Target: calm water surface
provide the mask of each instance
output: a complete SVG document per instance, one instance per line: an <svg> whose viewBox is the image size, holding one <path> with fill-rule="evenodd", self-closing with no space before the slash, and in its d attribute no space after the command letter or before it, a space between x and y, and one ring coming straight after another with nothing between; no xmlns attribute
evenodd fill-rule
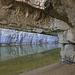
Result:
<svg viewBox="0 0 75 75"><path fill-rule="evenodd" d="M45 51L50 50L55 48L59 48L61 46L58 44L42 44L38 45L26 45L12 46L3 46L5 47L0 46L0 61L3 61L15 58L28 55L31 54L39 53Z"/></svg>

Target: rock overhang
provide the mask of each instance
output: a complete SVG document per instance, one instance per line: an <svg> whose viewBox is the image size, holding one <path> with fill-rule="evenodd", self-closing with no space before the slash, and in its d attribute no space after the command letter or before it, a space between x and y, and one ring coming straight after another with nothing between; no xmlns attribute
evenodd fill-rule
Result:
<svg viewBox="0 0 75 75"><path fill-rule="evenodd" d="M63 44L62 45L61 49L62 61L75 62L75 2L74 0L46 0L51 2L48 4L50 4L48 8L45 8L44 4L46 3L43 3L42 5L42 9L40 6L36 7L37 4L36 3L41 1L43 2L45 0L23 0L25 1L33 1L30 3L36 2L33 4L31 5L27 3L25 3L21 0L21 2L18 1L20 0L14 1L16 0L1 0L0 2L1 4L2 2L2 7L0 3L0 5L1 10L0 11L0 27L5 28L9 28L17 30L21 29L23 32L23 30L25 31L32 32L30 31L35 32L47 34L45 33L51 33L51 28L53 32L54 31L58 31L59 33L58 35L59 39L59 43ZM73 52L71 53L74 53L69 56L68 50L69 52L69 50ZM72 49L69 48L71 47Z"/></svg>
<svg viewBox="0 0 75 75"><path fill-rule="evenodd" d="M30 5L35 8L41 9L44 10L50 6L50 1L48 0L14 0L17 1L22 2Z"/></svg>
<svg viewBox="0 0 75 75"><path fill-rule="evenodd" d="M42 9L43 10L43 12L48 13L46 15L52 16L53 17L62 20L67 23L69 26L73 28L75 26L75 19L74 16L75 16L74 12L75 13L75 10L74 9L75 9L75 1L74 0L65 0L65 1L62 1L62 0L1 0L1 1L5 5L5 4L8 5L8 4L11 4L11 3L14 4L15 1L20 2L30 5L30 8L32 6L33 8L38 8L37 10L39 9L39 10ZM47 8L48 8L48 9ZM46 10L47 9L47 10Z"/></svg>

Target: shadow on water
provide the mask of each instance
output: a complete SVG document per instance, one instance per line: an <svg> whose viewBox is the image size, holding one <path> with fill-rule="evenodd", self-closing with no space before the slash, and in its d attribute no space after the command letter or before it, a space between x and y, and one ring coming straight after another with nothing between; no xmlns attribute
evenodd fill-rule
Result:
<svg viewBox="0 0 75 75"><path fill-rule="evenodd" d="M28 55L33 54L39 53L42 52L49 50L51 50L55 48L59 48L61 46L58 44L41 44L39 45L21 45L17 46L19 45L13 46L3 46L5 47L0 46L0 61L3 61L15 58Z"/></svg>

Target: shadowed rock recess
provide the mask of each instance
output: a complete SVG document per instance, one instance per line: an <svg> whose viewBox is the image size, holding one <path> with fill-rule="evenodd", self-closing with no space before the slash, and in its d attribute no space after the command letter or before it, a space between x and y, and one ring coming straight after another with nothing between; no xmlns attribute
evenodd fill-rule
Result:
<svg viewBox="0 0 75 75"><path fill-rule="evenodd" d="M36 32L46 34L54 34L55 32L58 33L59 40L60 41L58 42L62 44L61 51L62 61L67 63L72 62L70 63L75 62L75 0L0 0L0 28L7 28L17 30L19 30L31 32Z"/></svg>

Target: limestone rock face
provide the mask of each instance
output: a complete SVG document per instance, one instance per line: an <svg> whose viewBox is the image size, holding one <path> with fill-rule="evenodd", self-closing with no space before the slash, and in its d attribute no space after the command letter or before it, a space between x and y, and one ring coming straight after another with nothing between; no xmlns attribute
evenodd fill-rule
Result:
<svg viewBox="0 0 75 75"><path fill-rule="evenodd" d="M75 43L75 28L70 28L69 30L68 28L67 39L67 40L73 43Z"/></svg>
<svg viewBox="0 0 75 75"><path fill-rule="evenodd" d="M68 44L63 46L64 51L61 51L62 59L63 62L67 63L71 63L75 62L75 45L71 44Z"/></svg>
<svg viewBox="0 0 75 75"><path fill-rule="evenodd" d="M41 10L33 7L25 3L17 1L7 0L0 0L0 27L3 28L7 28L17 30L21 30L30 32L34 32L38 29L42 29L44 31L50 31L50 20L49 22L50 18L47 14L47 13L43 11L45 10ZM33 0L29 0L32 1L33 4ZM10 3L5 3L8 2ZM35 0L37 1L39 0ZM39 1L40 3L40 0Z"/></svg>
<svg viewBox="0 0 75 75"><path fill-rule="evenodd" d="M51 2L53 7L55 11L59 13L61 16L62 17L64 18L61 18L65 21L71 26L75 26L75 0L50 0L50 2ZM59 18L58 15L57 17ZM64 19L65 19L66 20L64 20Z"/></svg>
<svg viewBox="0 0 75 75"><path fill-rule="evenodd" d="M74 52L75 48L74 49L75 45L75 0L0 0L0 27L3 28L8 28L18 30L26 31L30 32L34 32L36 31L40 33L40 32L45 34L46 33L50 33L52 28L52 31L56 31L59 32L59 44L60 42L63 46L61 50L62 56L63 59L61 60L67 61L65 60L73 62L75 61L75 54L70 54L70 57L69 54L71 50L71 53ZM11 36L13 37L12 39L13 43L19 42L23 40L24 42L23 38L26 38L25 35L27 36L25 33L21 34L22 33L14 35L12 34L7 34L10 36L5 35L6 37L5 36L5 41L8 43L6 39L7 39ZM29 38L31 39L33 38L28 35L28 37L26 40ZM20 37L17 39L20 41L17 41L16 37ZM30 42L34 42L36 41L32 41ZM51 18L52 16L53 18L53 19ZM0 36L3 37L3 35ZM69 48L71 47L72 49ZM10 38L9 40L11 40ZM72 60L71 58L72 56ZM29 43L29 40L28 41ZM3 42L4 44L4 41Z"/></svg>
<svg viewBox="0 0 75 75"><path fill-rule="evenodd" d="M32 33L20 31L11 30L7 29L0 29L0 44L36 44L49 43L53 43L58 42L58 37L56 36L46 35L42 34Z"/></svg>
<svg viewBox="0 0 75 75"><path fill-rule="evenodd" d="M69 42L67 39L67 31L63 31L65 32L59 32L58 35L59 39L59 43L64 44L62 43L68 44Z"/></svg>
<svg viewBox="0 0 75 75"><path fill-rule="evenodd" d="M37 25L38 24L38 26L42 25L41 27L43 27L44 26L46 27L46 26L48 26L48 22L47 22L48 20L47 19L50 19L48 18L50 16L54 17L55 18L62 20L65 22L71 27L75 26L75 1L74 0L64 0L62 1L62 0L0 0L0 9L2 10L0 12L2 12L3 16L0 17L1 18L1 21L4 18L5 19L7 17L10 18L10 22L12 22L13 23L13 21L15 22L17 21L19 23L21 19L21 25L26 24L24 23L26 19L26 22L28 26L31 24L32 25L32 24L35 25L36 24ZM44 9L45 8L45 5L50 7L47 8L47 10ZM40 21L39 22L34 20L39 20L40 19ZM29 18L30 16L32 16L32 18ZM40 9L44 9L44 10L40 10ZM13 16L15 20L13 20ZM29 21L29 23L27 23L27 21ZM20 17L17 19L18 16ZM41 20L42 17L43 21ZM39 8L39 9L36 9L36 8ZM3 12L6 12L3 14ZM7 21L9 22L7 18ZM35 22L35 24L32 23ZM3 18L1 18L1 17L3 17ZM46 20L44 18L46 18ZM23 19L25 20L23 21ZM31 5L31 6L28 5ZM28 20L27 17L28 17ZM32 20L29 20L32 19ZM19 2L21 2L19 3ZM23 4L23 3L25 3ZM35 7L33 8L33 7ZM22 11L22 10L24 10ZM34 10L36 10L34 11ZM4 11L2 12L2 11ZM34 15L35 14L35 16ZM41 14L43 14L41 15ZM11 16L11 15L13 15ZM25 17L24 16L25 15ZM32 22L32 21L34 21ZM40 24L39 23L40 22ZM44 22L42 23L42 22ZM43 24L44 23L44 25ZM47 23L45 24L45 23ZM16 2L17 1L17 2ZM4 3L4 4L3 4ZM32 7L31 6L32 6ZM3 16L4 16L4 17ZM22 16L23 16L23 17ZM20 20L19 20L20 19ZM47 25L46 24L47 24ZM45 26L46 25L46 26ZM28 29L27 29L28 30Z"/></svg>
<svg viewBox="0 0 75 75"><path fill-rule="evenodd" d="M15 1L13 0L0 0L0 3L3 5L9 5Z"/></svg>
<svg viewBox="0 0 75 75"><path fill-rule="evenodd" d="M50 6L50 1L48 0L14 0L17 1L21 2L26 3L36 8L43 9L44 9Z"/></svg>
<svg viewBox="0 0 75 75"><path fill-rule="evenodd" d="M51 30L55 31L59 31L57 32L61 31L65 31L69 29L70 27L66 22L59 20L55 18L50 17L53 19L50 19L51 25ZM52 22L52 20L53 20L53 21Z"/></svg>
<svg viewBox="0 0 75 75"><path fill-rule="evenodd" d="M71 28L75 26L75 1L73 0L62 0L64 1L60 0L34 0L36 1L32 0L0 0L0 20L1 22L5 21L4 22L6 21L6 24L1 24L0 27L6 28L8 24L8 28L25 30L25 31L29 30L33 31L38 28L39 30L40 28L45 30L46 32L46 29L50 29L48 30L52 29L50 27L51 25L50 20L50 16L51 16L58 19L63 21L71 27ZM45 4L46 5L50 6L46 9L42 10L41 9L45 8ZM65 29L64 27L63 29ZM37 9L38 8L40 9ZM61 25L60 26L61 28Z"/></svg>

